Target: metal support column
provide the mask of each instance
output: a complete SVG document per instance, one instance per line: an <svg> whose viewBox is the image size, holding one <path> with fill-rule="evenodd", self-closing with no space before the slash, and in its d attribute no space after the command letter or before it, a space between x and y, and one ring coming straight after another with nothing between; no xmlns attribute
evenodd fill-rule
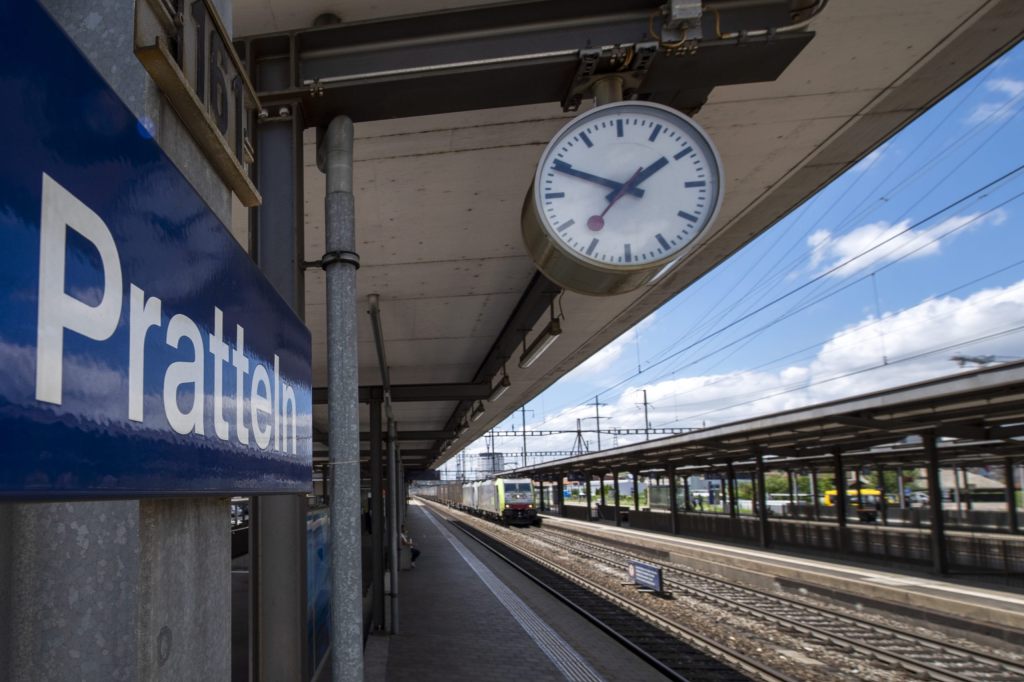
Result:
<svg viewBox="0 0 1024 682"><path fill-rule="evenodd" d="M325 253L322 260L326 274L328 381L329 459L332 471L331 514L331 644L332 678L334 682L363 679L362 633L362 583L360 515L360 472L359 451L356 272L358 261L355 251L355 219L352 183L353 125L348 117L338 116L328 126L318 148L318 166L326 175L325 224ZM290 676L275 679L296 679Z"/></svg>
<svg viewBox="0 0 1024 682"><path fill-rule="evenodd" d="M683 478L684 498L684 510L688 512L692 511L692 503L690 494L689 481L689 476L685 475Z"/></svg>
<svg viewBox="0 0 1024 682"><path fill-rule="evenodd" d="M602 509L606 506L606 497L605 486L604 482L605 476L603 472L600 477L600 491L599 489L600 497L600 502Z"/></svg>
<svg viewBox="0 0 1024 682"><path fill-rule="evenodd" d="M769 547L771 543L770 525L769 521L765 482L765 470L763 458L763 454L759 448L755 453L756 457L756 481L759 521L761 547Z"/></svg>
<svg viewBox="0 0 1024 682"><path fill-rule="evenodd" d="M903 471L903 467L901 466L897 468L897 472L898 501L900 509L908 508L907 506L905 495L905 484Z"/></svg>
<svg viewBox="0 0 1024 682"><path fill-rule="evenodd" d="M841 552L846 552L847 548L847 534L846 530L847 524L847 505L846 482L841 456L841 451L837 450L833 451L834 474L836 494L835 501L835 507L838 526L837 531L838 535L837 539L838 549Z"/></svg>
<svg viewBox="0 0 1024 682"><path fill-rule="evenodd" d="M371 476L370 495L370 504L372 567L372 620L373 628L379 630L385 628L384 539L385 531L383 469L383 438L381 413L382 407L381 402L376 400L369 403L370 433L370 472Z"/></svg>
<svg viewBox="0 0 1024 682"><path fill-rule="evenodd" d="M617 470L612 472L613 490L614 512L615 518L614 518L616 526L621 526L620 504L619 481Z"/></svg>
<svg viewBox="0 0 1024 682"><path fill-rule="evenodd" d="M632 473L632 479L633 507L635 511L639 511L640 508L639 503L639 469L635 468Z"/></svg>
<svg viewBox="0 0 1024 682"><path fill-rule="evenodd" d="M559 517L564 517L565 515L564 477L560 475L556 485Z"/></svg>
<svg viewBox="0 0 1024 682"><path fill-rule="evenodd" d="M738 507L736 497L736 481L734 468L731 461L727 463L727 479L729 514L731 518L736 518L738 511Z"/></svg>
<svg viewBox="0 0 1024 682"><path fill-rule="evenodd" d="M588 521L592 520L592 493L591 488L592 476L587 472L586 477L585 491L586 497L586 508L587 506L586 518Z"/></svg>
<svg viewBox="0 0 1024 682"><path fill-rule="evenodd" d="M885 480L885 468L881 465L877 465L877 475L879 484L878 489L880 493L879 508L883 525L888 525L888 503L886 495L887 492Z"/></svg>
<svg viewBox="0 0 1024 682"><path fill-rule="evenodd" d="M812 468L810 474L810 490L813 506L813 514L816 521L820 519L820 504L818 492L817 470Z"/></svg>
<svg viewBox="0 0 1024 682"><path fill-rule="evenodd" d="M388 490L389 508L388 512L389 524L389 568L390 584L389 588L390 602L390 633L394 635L399 634L399 583L398 579L399 563L400 512L399 489L400 472L397 441L397 425L393 418L388 421Z"/></svg>
<svg viewBox="0 0 1024 682"><path fill-rule="evenodd" d="M669 489L669 505L671 532L674 535L678 534L678 518L677 487L677 483L675 469L673 466L669 466L667 471L668 475Z"/></svg>
<svg viewBox="0 0 1024 682"><path fill-rule="evenodd" d="M307 501L305 495L266 495L252 497L250 504L250 674L252 680L307 679L310 665L306 653L306 529ZM260 122L256 127L257 181L263 197L263 205L251 212L250 251L260 269L282 297L300 317L304 317L304 284L301 267L303 260L303 198L302 123L299 102L279 107L278 116ZM279 74L261 71L260 77L269 83L286 82L276 78Z"/></svg>
<svg viewBox="0 0 1024 682"><path fill-rule="evenodd" d="M545 482L542 477L539 483L539 512L544 514L545 510Z"/></svg>
<svg viewBox="0 0 1024 682"><path fill-rule="evenodd" d="M927 459L927 477L929 497L929 506L931 529L931 541L932 563L933 570L939 574L947 574L948 570L941 488L940 484L938 454L935 433L926 432L921 435L922 441Z"/></svg>
<svg viewBox="0 0 1024 682"><path fill-rule="evenodd" d="M1009 457L1004 460L1004 469L1008 524L1009 532L1014 533L1019 533L1019 523L1017 514L1015 473L1013 463Z"/></svg>

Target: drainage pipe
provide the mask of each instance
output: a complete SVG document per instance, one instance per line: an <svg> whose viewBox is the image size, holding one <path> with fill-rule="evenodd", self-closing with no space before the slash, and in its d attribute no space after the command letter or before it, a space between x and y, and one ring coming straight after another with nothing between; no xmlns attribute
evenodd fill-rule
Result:
<svg viewBox="0 0 1024 682"><path fill-rule="evenodd" d="M326 273L329 415L329 459L331 470L331 621L332 678L335 682L363 680L361 541L357 352L356 273L359 261L355 249L354 197L352 191L353 125L349 118L339 115L330 122L319 145L318 166L326 175L325 221L326 251L321 262Z"/></svg>

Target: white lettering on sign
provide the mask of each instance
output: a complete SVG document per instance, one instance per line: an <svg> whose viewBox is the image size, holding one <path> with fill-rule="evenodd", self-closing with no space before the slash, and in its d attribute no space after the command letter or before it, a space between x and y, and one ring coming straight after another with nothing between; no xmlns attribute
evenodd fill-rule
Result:
<svg viewBox="0 0 1024 682"><path fill-rule="evenodd" d="M40 269L36 361L36 400L61 405L63 400L64 333L73 332L99 343L108 340L118 328L123 302L123 274L114 237L101 217L44 172L40 228ZM164 373L162 392L163 409L170 427L179 434L205 436L206 362L212 358L213 380L212 422L216 438L230 440L230 424L224 415L224 365L230 362L235 369L235 438L243 445L248 445L250 427L257 447L297 455L297 405L294 388L281 379L279 357L274 354L272 376L266 365L256 362L249 383L250 361L245 352L245 329L237 324L234 347L223 340L223 311L215 306L213 332L204 335L197 323L186 315L176 314L168 321L163 339L167 346L184 352L185 359L170 363ZM130 421L145 422L144 384L147 335L151 329L163 330L162 301L129 282L128 325L129 333L127 414ZM99 303L91 306L66 292L66 241L69 228L83 237L99 251L103 285ZM246 424L246 402L249 407L249 420Z"/></svg>

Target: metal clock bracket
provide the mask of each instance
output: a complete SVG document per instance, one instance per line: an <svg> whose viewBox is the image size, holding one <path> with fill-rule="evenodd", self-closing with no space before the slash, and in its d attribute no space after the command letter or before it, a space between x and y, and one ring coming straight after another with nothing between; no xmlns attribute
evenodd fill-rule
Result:
<svg viewBox="0 0 1024 682"><path fill-rule="evenodd" d="M614 75L622 80L624 99L632 99L642 83L658 50L658 42L646 42L633 45L622 45L597 49L586 49L579 52L580 62L571 87L562 102L563 112L577 111L584 97L593 97L593 87L596 82L606 77Z"/></svg>

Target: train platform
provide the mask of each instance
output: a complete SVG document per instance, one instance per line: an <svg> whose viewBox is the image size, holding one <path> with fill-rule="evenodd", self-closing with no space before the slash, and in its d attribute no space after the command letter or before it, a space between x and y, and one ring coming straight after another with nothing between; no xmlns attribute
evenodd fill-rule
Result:
<svg viewBox="0 0 1024 682"><path fill-rule="evenodd" d="M908 571L873 567L853 562L830 562L790 553L724 544L613 525L606 522L586 522L545 514L544 525L599 537L661 554L665 560L739 581L757 588L828 598L860 610L870 610L910 621L924 621L939 629L960 635L967 633L987 643L1024 641L1024 592L1010 588L995 589L974 584L966 577L940 579Z"/></svg>
<svg viewBox="0 0 1024 682"><path fill-rule="evenodd" d="M371 636L366 648L366 680L395 682L406 680L420 682L485 679L574 680L658 680L665 679L620 644L462 534L457 528L425 505L411 501L406 524L421 554L414 569L401 571L399 579L399 634Z"/></svg>

